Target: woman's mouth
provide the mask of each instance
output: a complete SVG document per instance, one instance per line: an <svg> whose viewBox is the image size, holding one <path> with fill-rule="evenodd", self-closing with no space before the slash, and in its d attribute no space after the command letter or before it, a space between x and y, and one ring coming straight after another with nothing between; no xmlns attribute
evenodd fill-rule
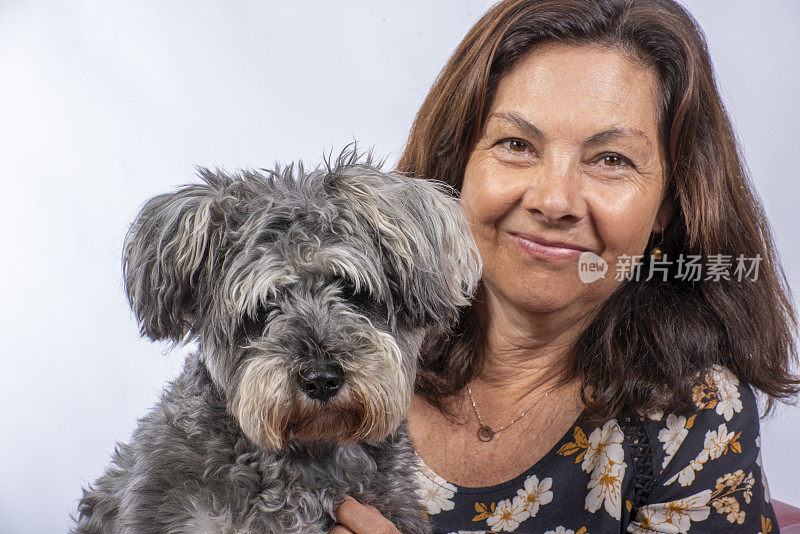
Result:
<svg viewBox="0 0 800 534"><path fill-rule="evenodd" d="M534 257L551 260L569 260L576 259L587 249L574 245L549 245L537 240L532 236L526 234L510 233L511 239Z"/></svg>

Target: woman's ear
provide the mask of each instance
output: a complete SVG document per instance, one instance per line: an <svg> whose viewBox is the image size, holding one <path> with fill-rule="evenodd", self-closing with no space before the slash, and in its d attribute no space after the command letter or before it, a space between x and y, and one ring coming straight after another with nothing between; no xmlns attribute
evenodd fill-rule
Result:
<svg viewBox="0 0 800 534"><path fill-rule="evenodd" d="M674 204L671 197L669 195L665 195L663 200L656 215L652 232L656 234L662 232L671 221L674 214Z"/></svg>

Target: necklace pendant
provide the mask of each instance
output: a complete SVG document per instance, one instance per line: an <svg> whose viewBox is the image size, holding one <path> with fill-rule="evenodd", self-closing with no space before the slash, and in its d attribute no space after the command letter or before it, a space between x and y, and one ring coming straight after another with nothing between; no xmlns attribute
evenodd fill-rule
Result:
<svg viewBox="0 0 800 534"><path fill-rule="evenodd" d="M493 438L495 433L492 428L487 425L483 425L478 429L477 433L478 437L481 441L486 442L491 441Z"/></svg>

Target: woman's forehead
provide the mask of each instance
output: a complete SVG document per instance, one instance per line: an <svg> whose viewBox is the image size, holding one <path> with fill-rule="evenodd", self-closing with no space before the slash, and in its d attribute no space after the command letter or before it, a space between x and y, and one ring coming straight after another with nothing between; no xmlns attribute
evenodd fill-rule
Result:
<svg viewBox="0 0 800 534"><path fill-rule="evenodd" d="M547 42L534 46L524 52L504 76L504 78L522 67L530 77L540 77L542 82L546 80L545 76L552 78L556 76L570 84L578 86L601 86L611 83L639 84L646 78L651 78L654 82L658 76L654 66L646 63L629 52L618 47L596 43L582 44L574 44L558 42Z"/></svg>
<svg viewBox="0 0 800 534"><path fill-rule="evenodd" d="M529 51L500 81L493 99L490 114L513 111L540 127L554 120L563 125L566 120L570 128L579 128L583 136L596 134L603 130L618 129L643 132L651 138L658 130L659 87L655 70L645 68L622 53L606 47L547 44ZM588 128L596 131L584 131Z"/></svg>

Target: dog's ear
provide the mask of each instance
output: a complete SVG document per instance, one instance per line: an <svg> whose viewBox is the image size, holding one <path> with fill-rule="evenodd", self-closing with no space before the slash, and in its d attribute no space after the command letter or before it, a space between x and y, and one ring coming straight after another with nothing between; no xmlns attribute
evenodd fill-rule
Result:
<svg viewBox="0 0 800 534"><path fill-rule="evenodd" d="M216 254L224 237L225 205L231 198L223 198L222 191L231 179L198 167L199 172L205 183L185 186L175 192L154 197L144 205L126 236L123 253L123 279L129 302L139 322L141 333L154 340L169 339L180 342L192 328L198 311L202 306L200 299L207 297L211 266L217 261Z"/></svg>
<svg viewBox="0 0 800 534"><path fill-rule="evenodd" d="M459 308L469 304L479 281L481 267L478 251L453 189L444 183L392 173L384 173L369 165L355 165L339 170L338 174L344 185L353 193L364 212L364 219L375 228L384 267L393 286L395 305L401 306L409 323L415 326L447 329L455 324L459 315Z"/></svg>
<svg viewBox="0 0 800 534"><path fill-rule="evenodd" d="M459 308L469 304L478 284L481 268L479 253L465 218L453 189L443 183L424 179L393 174L392 178L398 180L402 193L399 197L403 201L395 208L401 211L399 225L390 231L394 246L386 247L385 254L393 265L404 298L410 300L404 305L417 326L433 325L445 330L455 324L459 316Z"/></svg>

